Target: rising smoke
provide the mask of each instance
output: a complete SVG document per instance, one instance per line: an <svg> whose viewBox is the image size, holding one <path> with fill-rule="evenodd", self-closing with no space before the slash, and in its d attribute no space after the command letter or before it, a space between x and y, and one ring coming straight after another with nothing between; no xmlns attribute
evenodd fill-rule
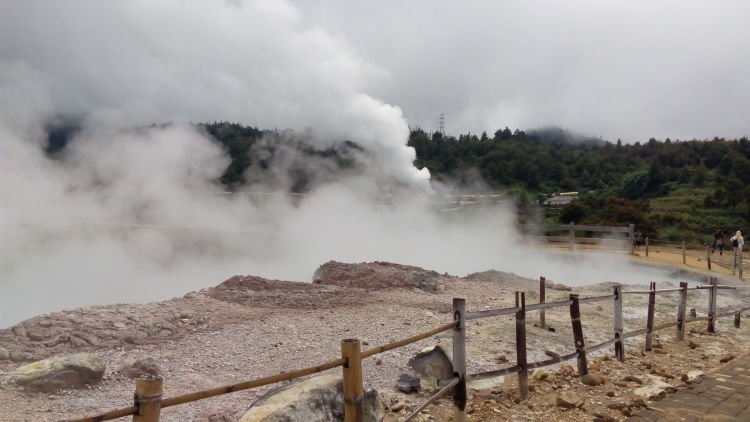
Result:
<svg viewBox="0 0 750 422"><path fill-rule="evenodd" d="M367 79L380 77L381 70L359 58L353 48L319 28L307 27L295 7L280 1L216 2L184 1L72 2L59 3L5 2L0 5L0 283L0 328L39 313L84 305L159 300L215 284L237 273L308 282L317 265L332 259L342 261L389 260L459 274L495 268L529 276L546 275L572 284L607 280L646 281L654 274L634 274L630 266L614 257L594 261L584 273L582 264L548 256L542 260L514 231L514 215L509 207L475 214L468 218L445 218L431 211L429 171L413 167L414 150L405 145L409 129L399 109L364 94ZM265 127L285 126L301 129L313 125L320 147L346 138L360 144L366 152L359 157L363 172L320 185L302 200L289 197L284 188L264 196L217 194L225 189L216 182L230 161L222 149L190 121L224 120L236 120ZM83 127L62 153L52 159L44 150L47 125L60 115L77 116ZM384 202L384 185L409 191L391 203ZM163 120L175 123L148 127Z"/></svg>

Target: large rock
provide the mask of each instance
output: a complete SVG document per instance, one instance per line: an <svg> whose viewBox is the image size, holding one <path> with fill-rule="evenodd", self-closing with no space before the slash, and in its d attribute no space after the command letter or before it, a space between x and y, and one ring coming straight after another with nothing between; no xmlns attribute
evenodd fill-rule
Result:
<svg viewBox="0 0 750 422"><path fill-rule="evenodd" d="M419 376L428 381L433 383L440 380L449 379L453 377L453 364L446 351L439 345L424 349L411 358L408 363L409 367L413 369Z"/></svg>
<svg viewBox="0 0 750 422"><path fill-rule="evenodd" d="M556 406L571 409L579 407L583 405L584 399L573 391L564 391L557 394L556 399Z"/></svg>
<svg viewBox="0 0 750 422"><path fill-rule="evenodd" d="M591 386L597 386L601 385L605 383L605 378L599 374L591 373L586 374L581 377L581 382L586 385Z"/></svg>
<svg viewBox="0 0 750 422"><path fill-rule="evenodd" d="M399 378L396 384L397 389L404 393L409 394L413 392L419 392L421 388L421 384L419 378L413 375L405 373L402 373Z"/></svg>
<svg viewBox="0 0 750 422"><path fill-rule="evenodd" d="M283 386L270 392L255 402L241 418L239 422L339 422L344 420L344 407L343 384L342 377L335 375L323 375ZM364 401L365 415L364 422L381 422L384 417L384 407L376 390L368 389L365 393Z"/></svg>
<svg viewBox="0 0 750 422"><path fill-rule="evenodd" d="M81 353L73 355L49 358L19 367L10 376L11 381L20 386L43 391L52 391L64 388L78 388L99 382L102 378L105 370L105 363L96 356L85 353Z"/></svg>

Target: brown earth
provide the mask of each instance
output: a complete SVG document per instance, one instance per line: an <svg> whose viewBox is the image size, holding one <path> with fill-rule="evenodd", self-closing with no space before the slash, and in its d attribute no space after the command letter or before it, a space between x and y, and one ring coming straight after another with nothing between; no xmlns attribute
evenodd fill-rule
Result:
<svg viewBox="0 0 750 422"><path fill-rule="evenodd" d="M538 282L495 270L459 278L407 265L384 263L343 264L332 262L322 265L313 284L271 280L250 276L235 276L213 288L191 293L181 298L151 304L97 306L37 316L0 332L0 346L9 356L0 355L0 412L7 421L50 421L96 414L132 404L133 381L116 372L121 363L134 355L152 357L159 364L165 379L165 397L247 380L320 363L338 357L339 341L344 338L360 338L364 349L413 335L451 320L451 297L465 297L469 311L511 306L514 290L526 291L527 303L538 301ZM639 377L646 384L655 383L658 377L679 389L682 375L693 369L706 369L716 365L723 354L745 352L749 347L750 330L731 328L731 320L720 320L717 335L702 335L703 322L696 322L690 338L701 345L693 349L673 340L672 329L660 333L658 350L641 353L642 337L627 340L628 358L625 363L601 359L598 371L608 379L602 387L586 387L575 377L552 368L546 380L532 381L534 389L529 401L518 403L512 377L471 385L471 420L524 420L544 417L553 420L591 420L595 414L621 419L624 411L608 407L624 400L631 411L633 391L640 386L623 380L629 375ZM103 382L86 389L43 394L28 392L7 383L11 371L25 361L88 350L103 358L108 365ZM409 372L407 360L422 348L442 341L450 348L450 335L445 334L363 361L365 383L381 390L387 403L403 403L402 410L388 414L387 420L397 420L429 396L427 392L406 396L392 388L400 373ZM513 317L499 317L467 323L469 374L510 365L515 361ZM226 395L163 410L162 421L212 421L235 420L253 400L271 387ZM527 316L529 361L544 359L546 349L565 354L573 349L568 309L548 310L547 319L554 332L533 327L536 315ZM611 334L611 303L581 305L587 343L605 341ZM626 296L626 331L644 327L645 296ZM582 407L568 411L549 404L555 391L577 391L585 401ZM657 300L657 323L673 320L676 298L666 294ZM450 421L451 403L445 398L418 418ZM719 305L722 309L750 302L750 298L722 290ZM599 295L611 292L611 283L573 289L583 295ZM690 292L689 305L705 313L705 291ZM548 289L547 301L566 299L570 292ZM611 355L609 349L589 359Z"/></svg>

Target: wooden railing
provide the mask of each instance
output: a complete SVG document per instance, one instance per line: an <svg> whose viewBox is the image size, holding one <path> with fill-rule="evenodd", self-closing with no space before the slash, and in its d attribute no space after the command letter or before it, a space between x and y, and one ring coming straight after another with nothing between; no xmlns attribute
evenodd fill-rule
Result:
<svg viewBox="0 0 750 422"><path fill-rule="evenodd" d="M528 233L544 234L544 236L538 236L548 242L566 244L572 251L576 244L593 244L613 246L618 249L624 249L633 254L635 226L631 224L627 226L612 226L578 225L572 222L566 225L542 225L526 224L518 226L522 231ZM608 237L584 237L580 235L582 233L601 233ZM615 238L611 236L619 236L622 238Z"/></svg>
<svg viewBox="0 0 750 422"><path fill-rule="evenodd" d="M750 269L750 262L745 262L743 253L735 248L728 248L725 254L716 255L709 244L706 246L705 255L702 255L702 251L698 251L694 249L687 249L685 240L679 243L667 241L657 240L646 237L644 247L645 256L648 257L651 246L660 246L675 249L682 252L682 264L687 264L687 256L698 259L698 260L705 259L706 265L708 270L712 270L712 265L716 265L732 271L732 276L737 275L739 279L743 279L743 270L747 268Z"/></svg>
<svg viewBox="0 0 750 422"><path fill-rule="evenodd" d="M98 422L133 415L133 422L158 422L161 409L226 394L281 382L341 367L343 374L345 422L361 422L364 417L364 393L361 360L417 342L449 330L453 332L453 375L450 379L438 381L441 389L414 410L403 421L408 421L439 397L453 390L454 421L466 421L467 382L518 373L518 386L521 399L527 399L529 391L528 371L552 365L575 358L580 377L588 373L587 355L612 345L617 360L625 361L625 339L645 334L645 351L651 351L654 332L676 326L676 336L679 341L684 340L686 324L706 320L708 332L715 332L715 320L733 315L735 328L740 326L741 312L748 311L750 307L719 312L717 308L718 290L750 288L746 286L719 285L715 278L710 278L708 284L691 287L682 281L679 288L656 289L656 283L651 283L648 290L623 291L622 286L614 286L612 294L582 298L577 294L570 294L567 300L545 303L546 279L540 276L540 303L526 304L525 292L515 292L515 303L514 307L467 312L465 299L453 298L453 320L432 329L398 341L361 351L359 339L346 339L341 341L341 357L318 365L225 386L162 399L162 379L158 377L136 380L134 406L117 409L95 416L74 420L74 422ZM466 321L513 314L515 321L516 362L512 366L466 375ZM528 363L527 354L526 312L540 312L540 327L545 328L545 310L568 307L573 335L573 351L563 355L550 351L544 351L551 358ZM598 344L586 345L580 309L580 304L613 301L613 336ZM623 295L642 295L648 295L648 308L645 328L627 332L623 330ZM680 293L675 321L654 326L656 295ZM705 317L687 317L687 297L690 290L704 290L708 292L708 311Z"/></svg>

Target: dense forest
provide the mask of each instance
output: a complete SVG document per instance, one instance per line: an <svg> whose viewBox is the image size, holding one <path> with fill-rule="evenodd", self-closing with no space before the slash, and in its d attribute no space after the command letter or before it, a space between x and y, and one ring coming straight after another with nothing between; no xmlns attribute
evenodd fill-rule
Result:
<svg viewBox="0 0 750 422"><path fill-rule="evenodd" d="M750 217L750 141L746 138L735 140L720 139L680 141L651 139L644 143L624 144L619 141L613 143L587 138L580 139L555 131L525 132L506 128L495 132L493 136L466 134L455 137L434 133L430 135L420 130L412 131L409 142L417 151L417 166L427 166L436 180L462 180L466 175L477 171L492 189L509 189L521 193L520 197L543 198L555 192L578 191L579 199L559 210L546 210L548 222L620 225L634 222L645 235L664 240L685 240L695 245L705 242L717 228L732 230L743 227Z"/></svg>

